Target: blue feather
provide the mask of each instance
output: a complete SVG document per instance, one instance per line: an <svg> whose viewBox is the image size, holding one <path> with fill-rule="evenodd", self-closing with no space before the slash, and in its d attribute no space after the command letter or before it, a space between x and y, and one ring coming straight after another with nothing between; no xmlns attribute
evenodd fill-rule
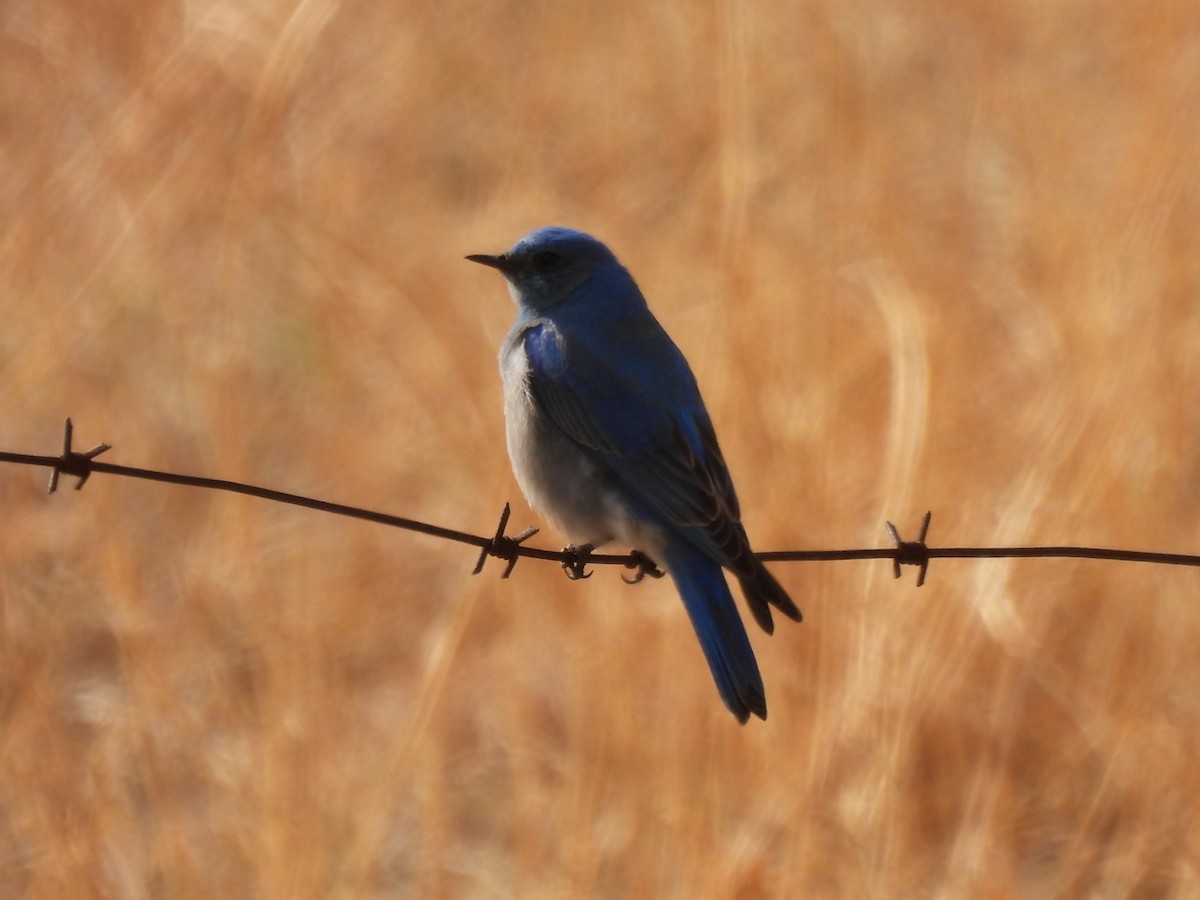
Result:
<svg viewBox="0 0 1200 900"><path fill-rule="evenodd" d="M765 692L753 650L720 565L687 543L676 541L667 547L665 563L684 602L721 697L728 709L743 723L753 714L766 719Z"/></svg>

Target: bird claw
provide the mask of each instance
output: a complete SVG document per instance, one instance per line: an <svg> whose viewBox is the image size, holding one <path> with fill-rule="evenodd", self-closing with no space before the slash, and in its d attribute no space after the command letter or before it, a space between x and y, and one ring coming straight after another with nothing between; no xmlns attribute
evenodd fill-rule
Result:
<svg viewBox="0 0 1200 900"><path fill-rule="evenodd" d="M635 570L632 577L626 577L623 573L621 577L624 582L631 585L639 583L647 576L657 579L662 578L665 574L649 556L637 549L630 552L630 559L626 564L626 568Z"/></svg>
<svg viewBox="0 0 1200 900"><path fill-rule="evenodd" d="M592 544L570 545L564 548L562 552L564 556L562 567L568 579L574 581L589 578L594 574L586 571L587 560L596 547Z"/></svg>

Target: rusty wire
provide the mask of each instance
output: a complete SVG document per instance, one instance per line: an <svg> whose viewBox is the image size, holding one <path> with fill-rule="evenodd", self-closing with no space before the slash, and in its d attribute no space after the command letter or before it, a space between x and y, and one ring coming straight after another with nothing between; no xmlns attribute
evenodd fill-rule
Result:
<svg viewBox="0 0 1200 900"><path fill-rule="evenodd" d="M113 448L104 442L82 453L73 449L73 425L70 417L65 422L62 452L56 457L0 451L0 462L50 468L49 493L56 491L61 475L76 477L75 489L80 490L94 472L241 494L368 521L474 546L480 550L473 572L478 575L490 555L507 562L501 577L508 578L520 557L559 562L570 579L588 578L587 565L619 565L634 572L626 581L634 584L647 576L661 577L663 573L645 553L613 554L594 553L591 547L569 547L559 551L526 546L525 542L539 531L531 527L511 537L506 532L511 510L506 502L497 527L491 537L452 529L394 515L229 480L179 474L98 461L97 457ZM893 547L837 550L792 550L757 553L762 561L795 562L890 559L897 579L904 565L918 568L917 587L923 584L932 558L1079 558L1200 567L1200 555L1062 545L998 547L929 547L926 542L932 513L925 513L916 540L904 540L892 522L885 522Z"/></svg>

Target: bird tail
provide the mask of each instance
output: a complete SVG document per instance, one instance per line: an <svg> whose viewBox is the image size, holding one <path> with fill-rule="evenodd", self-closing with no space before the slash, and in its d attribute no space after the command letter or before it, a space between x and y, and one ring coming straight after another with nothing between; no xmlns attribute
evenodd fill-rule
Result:
<svg viewBox="0 0 1200 900"><path fill-rule="evenodd" d="M775 606L782 614L795 621L802 621L802 614L785 590L759 560L751 556L751 562L745 569L735 572L749 608L755 619L767 634L773 634L774 624L770 607Z"/></svg>
<svg viewBox="0 0 1200 900"><path fill-rule="evenodd" d="M699 550L680 541L665 551L665 562L682 598L723 701L741 723L746 723L751 713L762 719L766 718L765 692L753 650L720 565Z"/></svg>

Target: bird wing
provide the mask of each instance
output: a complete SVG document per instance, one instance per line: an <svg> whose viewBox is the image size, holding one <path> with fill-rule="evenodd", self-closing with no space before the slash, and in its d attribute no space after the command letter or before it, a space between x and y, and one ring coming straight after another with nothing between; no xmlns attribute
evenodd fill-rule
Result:
<svg viewBox="0 0 1200 900"><path fill-rule="evenodd" d="M529 363L528 388L533 399L555 425L615 475L632 498L721 564L735 568L750 550L741 524L737 497L711 423L684 358L663 333L652 371L637 368L647 355L628 353L621 358L633 361L624 367L590 350L579 341L567 347L560 332L549 321L541 320L529 326L521 337Z"/></svg>

